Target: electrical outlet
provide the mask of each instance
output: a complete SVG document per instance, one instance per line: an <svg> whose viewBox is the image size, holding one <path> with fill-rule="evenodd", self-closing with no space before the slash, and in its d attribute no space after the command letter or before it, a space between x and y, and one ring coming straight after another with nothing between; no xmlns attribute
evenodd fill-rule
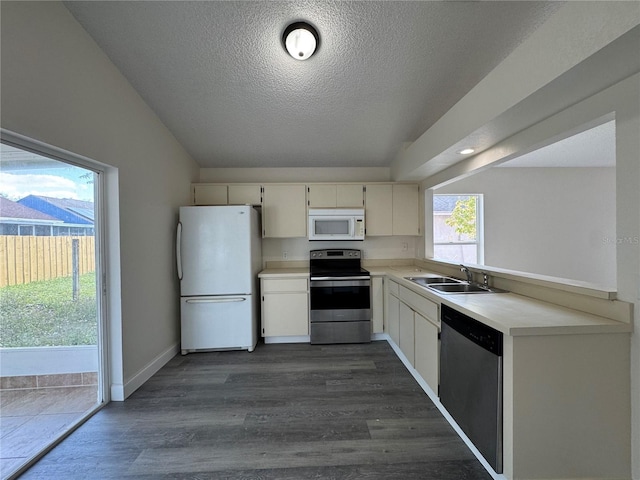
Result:
<svg viewBox="0 0 640 480"><path fill-rule="evenodd" d="M407 242L403 242L402 245L402 251L408 251L408 244Z"/></svg>
<svg viewBox="0 0 640 480"><path fill-rule="evenodd" d="M288 252L286 251L282 251L282 258L283 260L287 260L288 258Z"/></svg>

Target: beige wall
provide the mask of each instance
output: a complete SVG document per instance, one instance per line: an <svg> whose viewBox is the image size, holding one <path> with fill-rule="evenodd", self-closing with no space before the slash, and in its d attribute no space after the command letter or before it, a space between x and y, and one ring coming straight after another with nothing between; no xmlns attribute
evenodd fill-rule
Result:
<svg viewBox="0 0 640 480"><path fill-rule="evenodd" d="M189 202L189 183L198 179L198 168L196 164L62 4L58 2L3 2L1 6L1 84L2 128L108 165L107 180L111 264L109 268L112 371L112 392L115 398L126 395L150 375L160 359L176 352L179 342L179 310L177 282L174 272L173 240L178 206Z"/></svg>

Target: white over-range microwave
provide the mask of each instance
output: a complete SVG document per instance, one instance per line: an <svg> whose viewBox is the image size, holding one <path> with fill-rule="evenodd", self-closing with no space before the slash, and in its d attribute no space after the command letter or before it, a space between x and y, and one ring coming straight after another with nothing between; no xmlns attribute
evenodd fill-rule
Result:
<svg viewBox="0 0 640 480"><path fill-rule="evenodd" d="M365 232L364 209L356 209L334 208L328 209L310 208L308 215L308 238L313 241L324 240L338 240L342 241L355 240L364 240Z"/></svg>

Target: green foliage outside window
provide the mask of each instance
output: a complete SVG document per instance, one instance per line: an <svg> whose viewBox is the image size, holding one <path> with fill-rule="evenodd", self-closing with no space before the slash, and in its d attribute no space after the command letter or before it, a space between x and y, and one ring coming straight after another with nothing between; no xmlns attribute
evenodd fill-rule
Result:
<svg viewBox="0 0 640 480"><path fill-rule="evenodd" d="M445 221L446 225L454 228L461 240L463 235L472 240L476 238L476 215L477 209L476 196L471 196L466 199L461 199L457 200L454 209L449 218Z"/></svg>

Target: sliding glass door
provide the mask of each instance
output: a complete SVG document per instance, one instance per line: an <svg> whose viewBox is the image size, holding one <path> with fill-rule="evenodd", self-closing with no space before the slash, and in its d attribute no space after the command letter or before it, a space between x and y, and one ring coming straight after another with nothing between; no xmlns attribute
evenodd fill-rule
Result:
<svg viewBox="0 0 640 480"><path fill-rule="evenodd" d="M2 478L9 478L42 454L104 403L103 381L104 377L102 293L101 216L101 170L88 162L23 142L13 143L4 137L0 148L0 319L0 458Z"/></svg>

